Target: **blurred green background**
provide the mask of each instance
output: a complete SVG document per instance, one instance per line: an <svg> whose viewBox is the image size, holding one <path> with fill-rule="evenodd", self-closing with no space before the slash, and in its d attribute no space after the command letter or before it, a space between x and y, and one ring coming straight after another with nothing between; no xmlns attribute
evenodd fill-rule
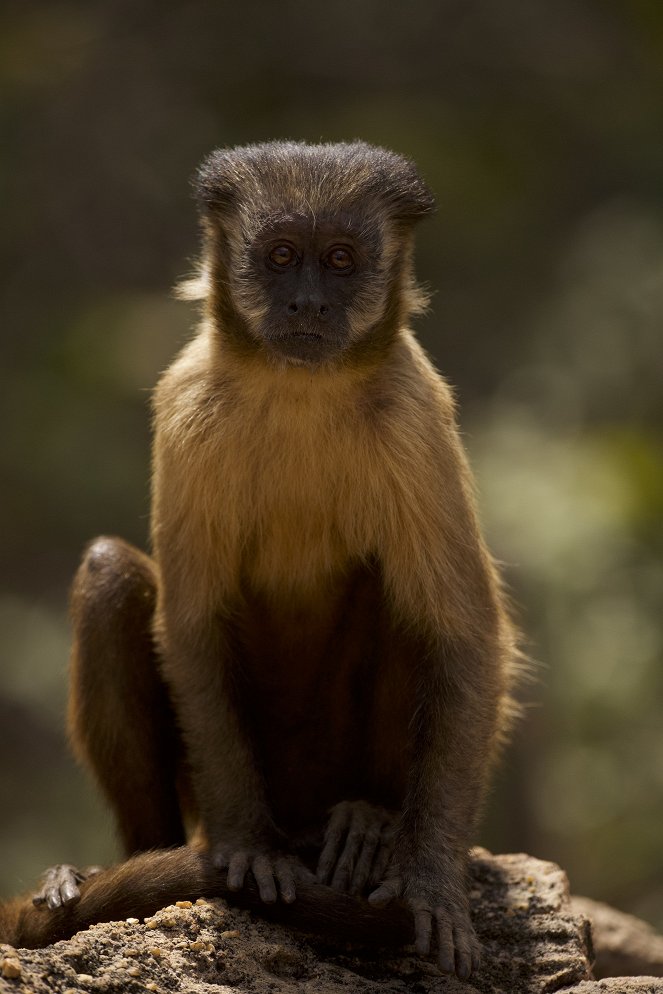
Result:
<svg viewBox="0 0 663 994"><path fill-rule="evenodd" d="M144 546L148 530L149 390L190 332L195 313L168 294L177 277L189 273L197 250L197 227L188 181L197 162L211 147L279 137L332 140L360 137L413 156L440 200L439 214L420 228L418 274L436 290L431 314L417 324L423 342L459 390L463 430L478 475L485 526L508 577L538 669L538 682L525 690L529 707L495 786L481 842L501 850L522 849L563 864L575 889L663 923L663 464L663 6L653 0L413 0L398 5L359 0L317 6L292 2L25 0L4 6L0 15L2 334L0 405L3 430L0 619L0 738L2 756L0 893L29 887L42 868L55 861L96 862L114 858L112 823L90 784L68 756L63 731L68 640L66 592L84 542L100 532L117 533Z"/></svg>

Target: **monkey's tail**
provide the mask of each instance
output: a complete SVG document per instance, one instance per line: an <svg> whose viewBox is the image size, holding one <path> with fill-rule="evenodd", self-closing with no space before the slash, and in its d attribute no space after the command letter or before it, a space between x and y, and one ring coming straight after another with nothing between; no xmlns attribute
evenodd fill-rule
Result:
<svg viewBox="0 0 663 994"><path fill-rule="evenodd" d="M249 882L241 892L229 891L226 882L226 872L214 869L205 853L190 847L176 849L147 852L92 876L80 885L81 897L76 903L54 910L34 906L30 897L17 898L0 906L0 940L17 948L38 948L67 938L95 923L122 920L131 917L141 919L178 900L194 900L200 897L223 897L232 904L250 909L261 916L332 940L395 946L413 940L412 919L405 909L397 905L379 909L372 906L365 900L341 893L316 883L301 882L297 888L297 898L290 906L280 901L270 906L262 902L254 885Z"/></svg>
<svg viewBox="0 0 663 994"><path fill-rule="evenodd" d="M52 910L42 906L35 907L30 897L17 898L0 907L0 940L20 948L37 948L69 937L92 924L103 921L121 920L130 917L142 918L177 900L194 899L210 892L212 880L212 869L204 854L188 847L178 849L148 852L93 875L80 885L81 897L76 903Z"/></svg>

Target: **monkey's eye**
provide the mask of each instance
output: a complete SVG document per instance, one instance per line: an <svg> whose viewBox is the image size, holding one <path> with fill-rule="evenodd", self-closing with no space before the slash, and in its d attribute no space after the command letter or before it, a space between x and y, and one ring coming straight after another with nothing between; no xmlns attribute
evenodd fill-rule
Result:
<svg viewBox="0 0 663 994"><path fill-rule="evenodd" d="M280 244L271 249L268 256L268 260L272 268L284 269L295 264L299 260L295 251L290 245L284 244Z"/></svg>
<svg viewBox="0 0 663 994"><path fill-rule="evenodd" d="M325 265L340 274L347 274L354 270L354 260L352 254L346 249L342 247L333 247L326 255L323 259Z"/></svg>

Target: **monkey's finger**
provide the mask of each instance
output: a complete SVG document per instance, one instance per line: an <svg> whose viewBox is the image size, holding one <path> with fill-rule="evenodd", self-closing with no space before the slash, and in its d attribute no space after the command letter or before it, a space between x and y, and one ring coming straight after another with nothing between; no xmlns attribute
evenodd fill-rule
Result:
<svg viewBox="0 0 663 994"><path fill-rule="evenodd" d="M341 804L334 809L325 833L325 842L319 858L316 875L318 882L326 884L337 859L341 841L348 827L348 805Z"/></svg>
<svg viewBox="0 0 663 994"><path fill-rule="evenodd" d="M60 864L49 869L44 876L41 890L33 896L33 903L37 906L45 903L50 910L55 910L65 904L70 904L80 899L80 893L77 884L86 877L74 866L67 864Z"/></svg>
<svg viewBox="0 0 663 994"><path fill-rule="evenodd" d="M426 909L419 909L414 912L415 947L416 951L419 955L425 956L430 953L432 932L432 912Z"/></svg>
<svg viewBox="0 0 663 994"><path fill-rule="evenodd" d="M356 860L361 847L364 836L363 831L359 828L352 827L348 833L343 851L337 863L332 879L331 885L333 889L343 892L348 890Z"/></svg>
<svg viewBox="0 0 663 994"><path fill-rule="evenodd" d="M454 936L451 924L446 914L441 913L438 908L436 912L437 928L438 954L437 953L438 966L443 973L452 974L456 973L456 961L454 947ZM460 979L467 979L469 973L463 976L459 973Z"/></svg>
<svg viewBox="0 0 663 994"><path fill-rule="evenodd" d="M244 851L232 853L228 865L227 884L230 890L239 890L243 887L246 873L249 867L249 855Z"/></svg>
<svg viewBox="0 0 663 994"><path fill-rule="evenodd" d="M465 931L461 929L453 928L453 943L455 947L455 971L460 980L467 980L472 973L474 956L473 944Z"/></svg>
<svg viewBox="0 0 663 994"><path fill-rule="evenodd" d="M393 840L389 838L388 842L382 841L374 858L369 881L371 885L378 885L384 877L393 851Z"/></svg>
<svg viewBox="0 0 663 994"><path fill-rule="evenodd" d="M60 892L60 888L56 885L51 885L45 889L44 898L47 906L50 910L54 910L62 906L62 900Z"/></svg>
<svg viewBox="0 0 663 994"><path fill-rule="evenodd" d="M44 894L44 900L50 910L54 910L68 904L76 902L80 897L80 892L73 880L69 880L60 884L54 883L46 888Z"/></svg>
<svg viewBox="0 0 663 994"><path fill-rule="evenodd" d="M257 884L261 900L265 903L270 904L275 903L277 898L276 886L274 880L272 864L271 860L265 855L259 854L252 859L251 868Z"/></svg>
<svg viewBox="0 0 663 994"><path fill-rule="evenodd" d="M283 859L278 859L275 864L274 869L275 874L278 881L280 893L283 901L287 904L292 903L296 898L296 888L295 875L292 867L288 861Z"/></svg>
<svg viewBox="0 0 663 994"><path fill-rule="evenodd" d="M55 910L60 907L62 904L59 892L56 888L49 888L45 896L45 901L49 910Z"/></svg>
<svg viewBox="0 0 663 994"><path fill-rule="evenodd" d="M350 886L350 893L355 894L360 894L365 888L370 876L374 858L379 841L379 836L377 831L368 831L364 838L362 848L359 857L356 862Z"/></svg>
<svg viewBox="0 0 663 994"><path fill-rule="evenodd" d="M71 879L61 883L60 890L61 903L65 905L70 904L76 901L80 898L80 891L77 885Z"/></svg>
<svg viewBox="0 0 663 994"><path fill-rule="evenodd" d="M73 867L62 867L63 871L67 871L62 877L59 884L61 901L63 905L71 904L79 900L81 895L77 885L102 871L103 868L99 866L93 866L81 871Z"/></svg>
<svg viewBox="0 0 663 994"><path fill-rule="evenodd" d="M471 945L472 972L476 972L479 968L481 963L481 948L479 943L475 938Z"/></svg>
<svg viewBox="0 0 663 994"><path fill-rule="evenodd" d="M401 879L396 877L385 881L375 890L368 896L368 901L372 904L379 907L386 906L396 897L401 893L402 889Z"/></svg>

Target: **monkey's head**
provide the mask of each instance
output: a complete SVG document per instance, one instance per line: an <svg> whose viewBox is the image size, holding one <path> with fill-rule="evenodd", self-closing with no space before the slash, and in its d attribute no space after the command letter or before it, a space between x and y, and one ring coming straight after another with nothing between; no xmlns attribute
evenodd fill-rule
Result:
<svg viewBox="0 0 663 994"><path fill-rule="evenodd" d="M411 261L413 224L434 209L434 199L411 162L389 151L361 143L316 145L275 142L213 152L203 163L196 176L196 191L201 211L205 241L202 276L189 296L205 297L219 332L242 352L261 353L282 362L313 366L336 361L350 354L369 355L386 347L409 314L422 307L423 296L414 283Z"/></svg>

